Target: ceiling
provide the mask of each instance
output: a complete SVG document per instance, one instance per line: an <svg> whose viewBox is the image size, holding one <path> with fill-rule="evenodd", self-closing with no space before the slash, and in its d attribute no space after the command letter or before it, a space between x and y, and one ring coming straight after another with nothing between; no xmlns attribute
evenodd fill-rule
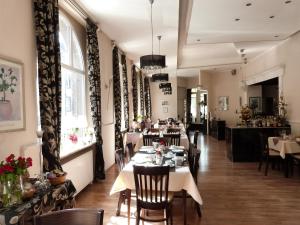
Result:
<svg viewBox="0 0 300 225"><path fill-rule="evenodd" d="M300 0L294 0L179 0L155 0L153 4L154 46L154 53L158 53L158 44L157 35L162 35L160 53L166 55L167 70L171 74L184 77L199 75L199 69L232 68L242 65L245 61L249 61L263 52L277 45L282 41L300 30ZM139 65L139 57L151 53L150 0L75 0L99 25L101 29L132 59L135 64Z"/></svg>

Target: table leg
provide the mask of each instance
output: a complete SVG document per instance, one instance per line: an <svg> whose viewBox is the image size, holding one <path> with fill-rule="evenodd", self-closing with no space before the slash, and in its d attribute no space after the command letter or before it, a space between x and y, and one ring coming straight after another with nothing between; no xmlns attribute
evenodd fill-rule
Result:
<svg viewBox="0 0 300 225"><path fill-rule="evenodd" d="M183 209L184 219L183 224L186 225L187 223L187 217L186 214L187 214L186 210L187 212L186 207L186 200L187 194L186 190L182 190L182 194L183 198L182 197L183 201Z"/></svg>
<svg viewBox="0 0 300 225"><path fill-rule="evenodd" d="M130 218L131 214L130 210L131 206L131 190L130 189L126 189L127 200L128 210L127 208L128 214L128 225L130 225Z"/></svg>
<svg viewBox="0 0 300 225"><path fill-rule="evenodd" d="M290 154L285 154L284 165L284 169L285 177L288 178L289 174L290 164L291 158Z"/></svg>

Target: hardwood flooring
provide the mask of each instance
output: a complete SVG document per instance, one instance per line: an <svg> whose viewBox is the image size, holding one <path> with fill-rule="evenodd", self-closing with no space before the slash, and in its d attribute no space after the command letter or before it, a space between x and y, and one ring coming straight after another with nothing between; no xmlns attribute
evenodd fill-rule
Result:
<svg viewBox="0 0 300 225"><path fill-rule="evenodd" d="M257 163L233 163L226 158L225 141L218 141L212 137L200 135L198 138L198 145L201 150L200 165L198 179L198 185L204 204L202 208L202 217L198 218L197 214L193 207L191 200L187 201L188 220L188 224L192 225L196 224L207 225L300 225L300 175L296 172L292 178L284 178L282 171L270 170L268 176L264 176L263 171L259 172ZM118 173L116 167L113 167L106 172L106 180L90 185L81 193L76 197L77 207L96 207L104 209L104 224L110 225L117 224L127 225L127 217L126 206L122 207L121 216L115 217L118 195L109 196L110 189ZM183 220L181 199L175 199L173 207L173 216L175 225L181 225ZM132 215L131 224L135 224L134 214ZM134 212L134 201L132 201L132 207L131 211ZM146 225L159 223L145 223Z"/></svg>

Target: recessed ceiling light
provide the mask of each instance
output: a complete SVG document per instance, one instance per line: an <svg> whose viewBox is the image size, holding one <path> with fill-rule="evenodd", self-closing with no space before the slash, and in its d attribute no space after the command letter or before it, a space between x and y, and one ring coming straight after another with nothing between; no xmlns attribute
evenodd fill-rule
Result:
<svg viewBox="0 0 300 225"><path fill-rule="evenodd" d="M242 54L245 50L246 49L240 49L240 51Z"/></svg>
<svg viewBox="0 0 300 225"><path fill-rule="evenodd" d="M240 19L238 18L236 18L235 21L240 21Z"/></svg>
<svg viewBox="0 0 300 225"><path fill-rule="evenodd" d="M272 19L276 16L271 15L273 16L268 17L271 19Z"/></svg>
<svg viewBox="0 0 300 225"><path fill-rule="evenodd" d="M288 0L284 2L286 3L284 4L288 4L292 2L291 0Z"/></svg>
<svg viewBox="0 0 300 225"><path fill-rule="evenodd" d="M277 38L280 36L278 35L273 36L276 38Z"/></svg>
<svg viewBox="0 0 300 225"><path fill-rule="evenodd" d="M195 40L198 42L200 42L200 39Z"/></svg>
<svg viewBox="0 0 300 225"><path fill-rule="evenodd" d="M252 3L247 3L246 6L248 6L248 7L252 5Z"/></svg>

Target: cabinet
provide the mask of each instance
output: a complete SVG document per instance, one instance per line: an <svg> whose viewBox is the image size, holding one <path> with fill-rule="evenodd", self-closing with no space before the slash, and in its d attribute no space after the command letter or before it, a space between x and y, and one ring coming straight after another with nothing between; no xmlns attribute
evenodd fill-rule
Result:
<svg viewBox="0 0 300 225"><path fill-rule="evenodd" d="M223 120L213 120L211 121L210 122L210 135L215 138L219 140L225 140L225 130L226 122Z"/></svg>

